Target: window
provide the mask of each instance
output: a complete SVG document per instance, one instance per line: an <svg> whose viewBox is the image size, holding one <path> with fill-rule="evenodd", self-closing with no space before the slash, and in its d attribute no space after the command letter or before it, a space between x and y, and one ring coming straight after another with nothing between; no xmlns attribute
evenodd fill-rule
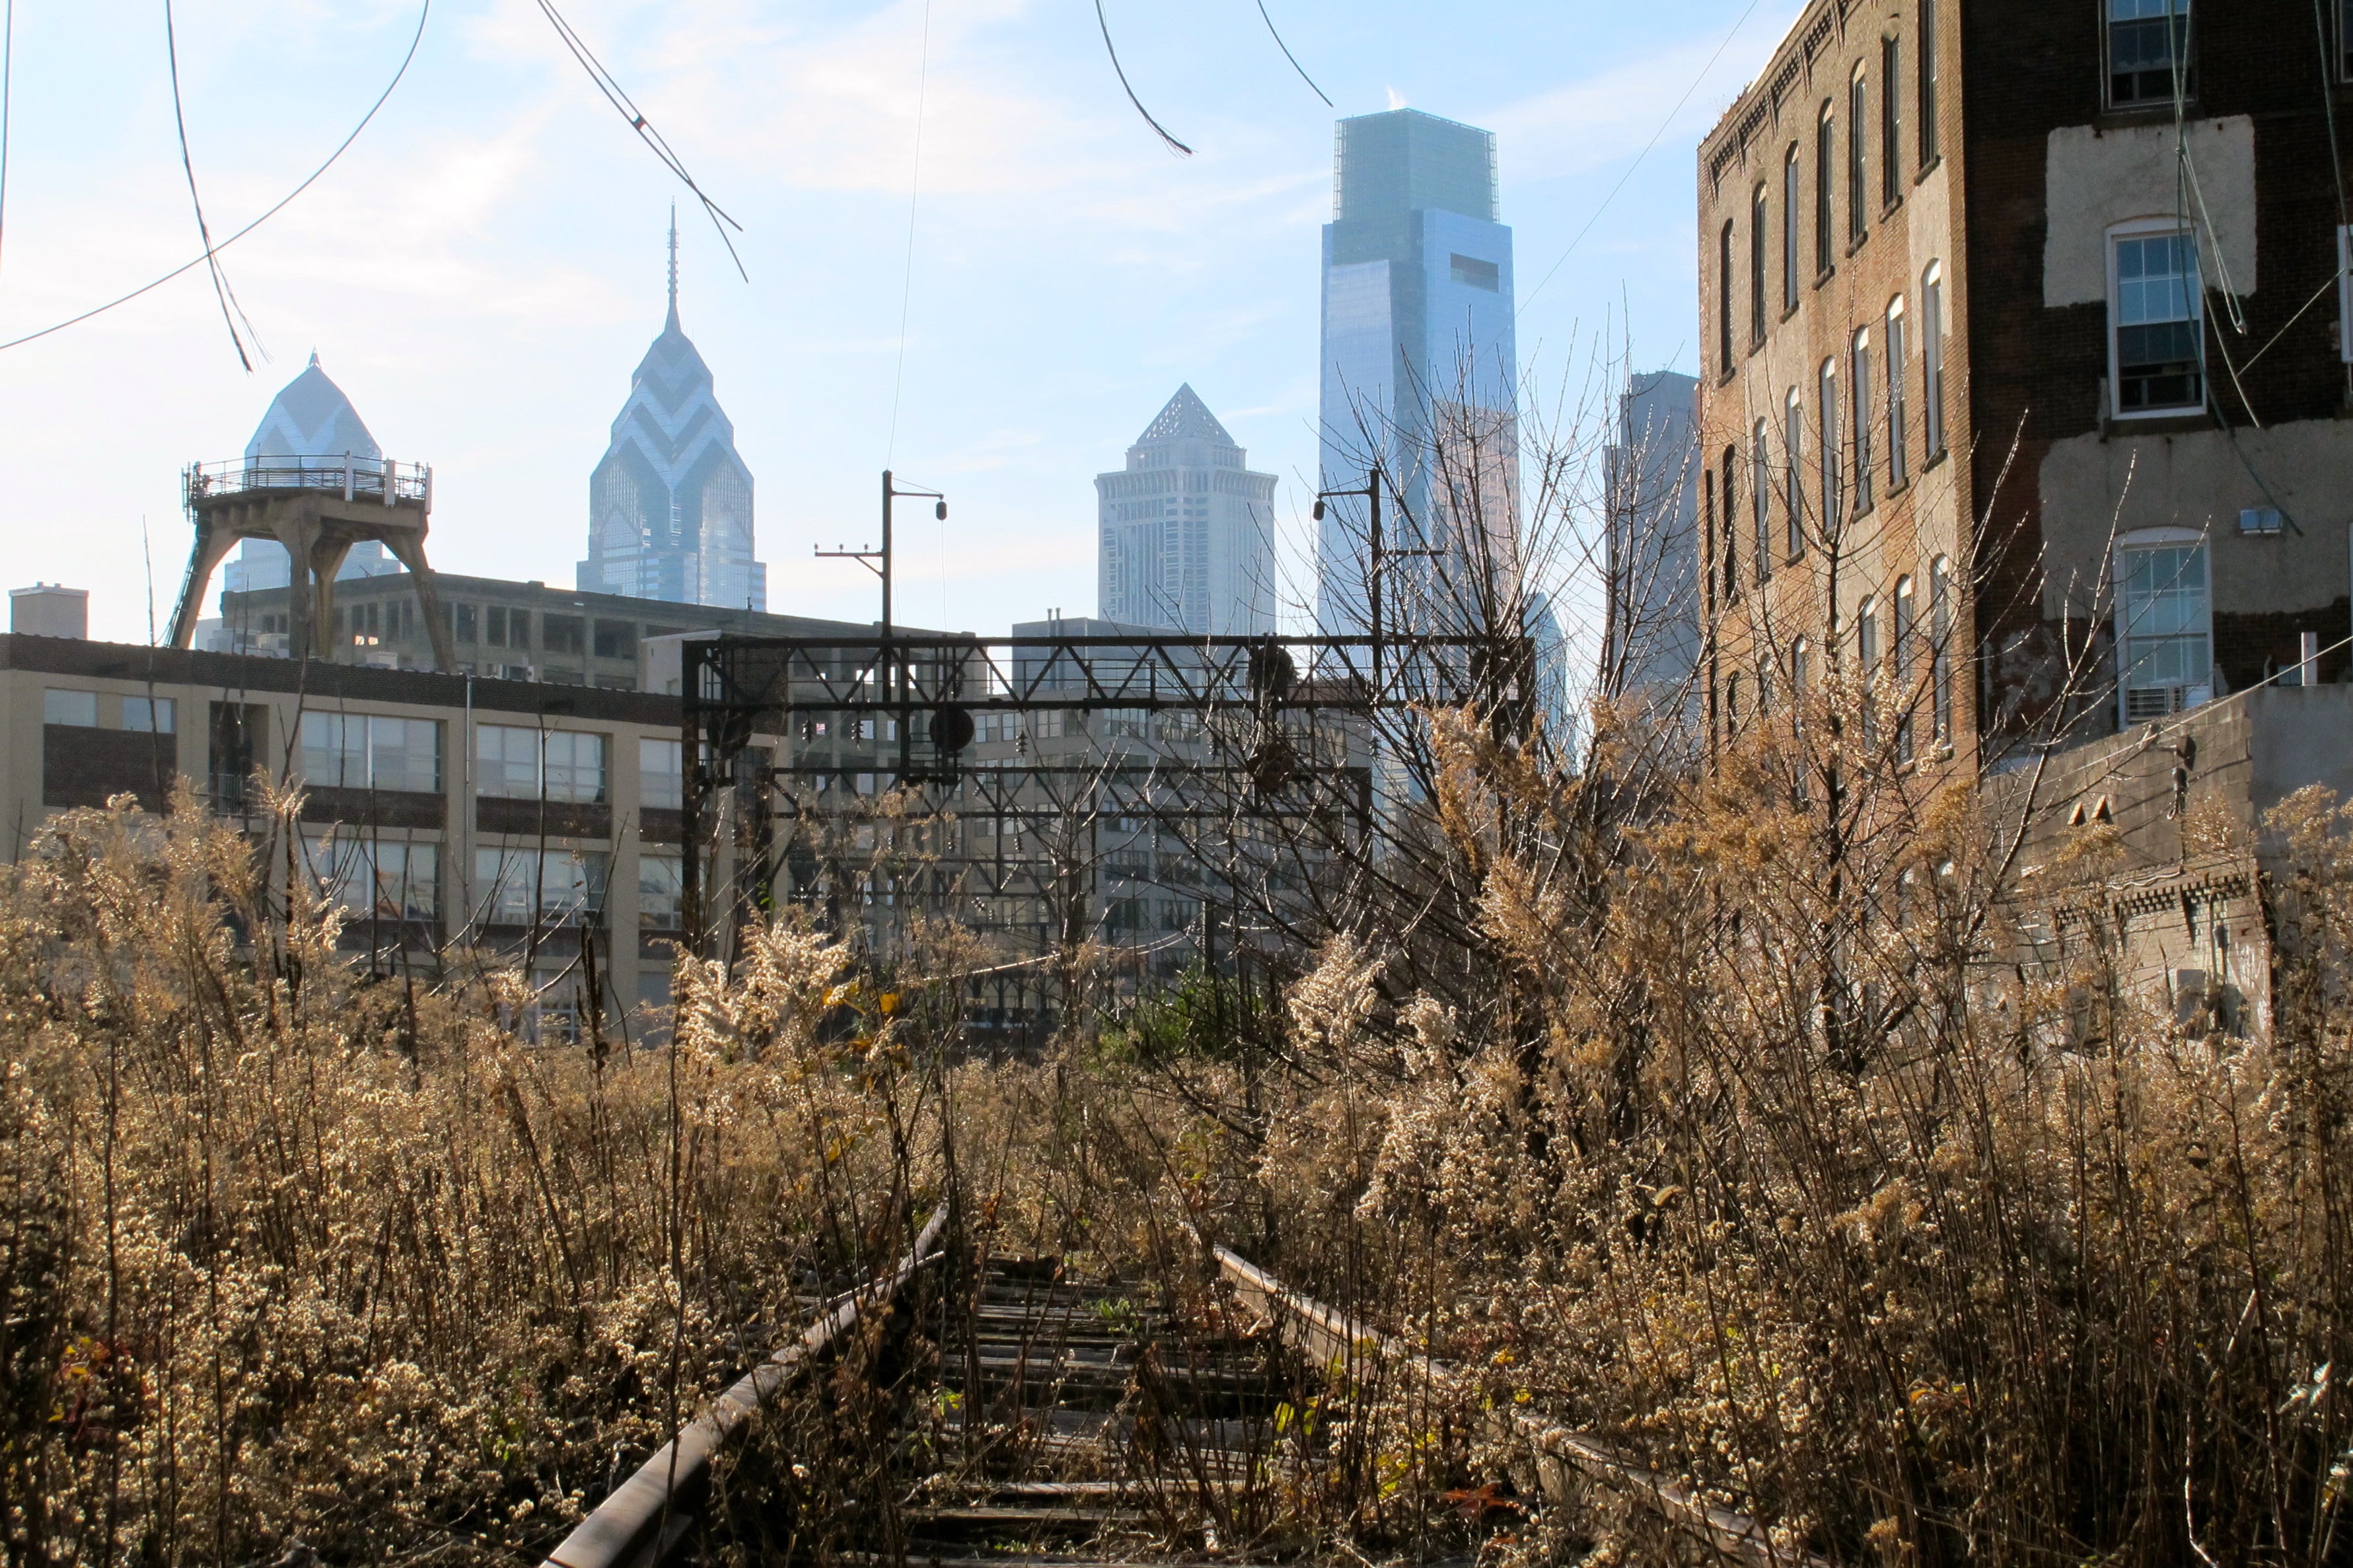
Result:
<svg viewBox="0 0 2353 1568"><path fill-rule="evenodd" d="M2115 330L2112 349L2116 390L2116 413L2124 416L2203 407L2205 400L2202 370L2203 333L2196 241L2187 231L2119 236L2113 240Z"/></svg>
<svg viewBox="0 0 2353 1568"><path fill-rule="evenodd" d="M611 659L635 658L638 649L637 627L633 623L599 620L594 626L594 653L596 658Z"/></svg>
<svg viewBox="0 0 2353 1568"><path fill-rule="evenodd" d="M1453 282L1492 292L1500 292L1500 269L1497 263L1459 254L1450 256L1450 275Z"/></svg>
<svg viewBox="0 0 2353 1568"><path fill-rule="evenodd" d="M670 810L682 806L681 742L641 736L638 742L640 805Z"/></svg>
<svg viewBox="0 0 2353 1568"><path fill-rule="evenodd" d="M98 724L96 692L58 689L47 689L44 693L44 722L50 726L94 728Z"/></svg>
<svg viewBox="0 0 2353 1568"><path fill-rule="evenodd" d="M347 837L306 838L309 867L320 897L356 918L392 921L430 921L438 918L438 846L428 844L368 842Z"/></svg>
<svg viewBox="0 0 2353 1568"><path fill-rule="evenodd" d="M543 648L548 652L576 655L583 652L586 645L586 622L582 616L549 615L543 617L542 640Z"/></svg>
<svg viewBox="0 0 2353 1568"><path fill-rule="evenodd" d="M539 850L482 847L475 855L475 894L491 924L522 925L590 921L603 909L607 858L603 853L554 849Z"/></svg>
<svg viewBox="0 0 2353 1568"><path fill-rule="evenodd" d="M2353 227L2340 226L2337 231L2337 287L2340 336L2340 359L2353 364ZM2353 11L2353 0L2342 0L2349 11Z"/></svg>
<svg viewBox="0 0 2353 1568"><path fill-rule="evenodd" d="M1855 507L1858 515L1869 512L1875 505L1873 490L1872 346L1867 327L1855 332L1851 353L1852 448L1854 478Z"/></svg>
<svg viewBox="0 0 2353 1568"><path fill-rule="evenodd" d="M459 604L452 607L455 640L470 644L477 643L480 639L479 615L477 605Z"/></svg>
<svg viewBox="0 0 2353 1568"><path fill-rule="evenodd" d="M1939 555L1931 566L1931 694L1934 737L1939 750L1948 750L1953 742L1953 699L1950 645L1953 628L1950 559Z"/></svg>
<svg viewBox="0 0 2353 1568"><path fill-rule="evenodd" d="M1732 275L1734 225L1726 219L1720 233L1718 266L1718 342L1720 375L1728 378L1734 373L1733 284Z"/></svg>
<svg viewBox="0 0 2353 1568"><path fill-rule="evenodd" d="M2126 726L2200 705L2212 697L2211 606L2207 553L2203 542L2187 533L2119 550L2117 559L2117 636L2122 656L2122 721Z"/></svg>
<svg viewBox="0 0 2353 1568"><path fill-rule="evenodd" d="M544 739L546 795L549 800L599 804L607 799L606 735L563 731L547 733Z"/></svg>
<svg viewBox="0 0 2353 1568"><path fill-rule="evenodd" d="M681 925L682 889L682 858L677 855L641 853L638 858L638 921L641 931L677 931Z"/></svg>
<svg viewBox="0 0 2353 1568"><path fill-rule="evenodd" d="M1743 696L1740 674L1736 671L1726 678L1725 707L1728 736L1736 736L1742 726Z"/></svg>
<svg viewBox="0 0 2353 1568"><path fill-rule="evenodd" d="M1940 156L1938 116L1938 23L1936 0L1920 0L1918 10L1919 98L1919 164L1924 172L1937 162Z"/></svg>
<svg viewBox="0 0 2353 1568"><path fill-rule="evenodd" d="M1734 446L1724 448L1722 466L1722 489L1721 533L1723 559L1722 569L1723 591L1727 603L1739 595L1736 490L1737 452Z"/></svg>
<svg viewBox="0 0 2353 1568"><path fill-rule="evenodd" d="M1932 263L1924 275L1923 363L1925 449L1931 463L1947 450L1943 376L1944 363L1944 323L1940 263Z"/></svg>
<svg viewBox="0 0 2353 1568"><path fill-rule="evenodd" d="M1894 207L1901 199L1900 156L1902 122L1900 84L1900 42L1892 35L1883 39L1881 83L1881 128L1882 194L1883 207Z"/></svg>
<svg viewBox="0 0 2353 1568"><path fill-rule="evenodd" d="M1838 365L1835 359L1824 361L1820 372L1820 522L1825 540L1834 537L1842 521L1842 478L1841 468L1842 440L1839 407Z"/></svg>
<svg viewBox="0 0 2353 1568"><path fill-rule="evenodd" d="M1898 578L1894 593L1891 673L1893 691L1898 706L1895 741L1896 761L1907 763L1914 759L1915 734L1912 684L1916 637L1914 580L1908 575Z"/></svg>
<svg viewBox="0 0 2353 1568"><path fill-rule="evenodd" d="M1797 309L1800 279L1801 189L1799 153L1794 143L1786 152L1784 175L1782 256L1784 278L1782 306L1785 313Z"/></svg>
<svg viewBox="0 0 2353 1568"><path fill-rule="evenodd" d="M1834 264L1833 215L1836 164L1836 133L1835 110L1827 101L1820 111L1817 129L1815 168L1815 215L1816 242L1815 268L1818 277L1831 273Z"/></svg>
<svg viewBox="0 0 2353 1568"><path fill-rule="evenodd" d="M1810 641L1801 635L1791 643L1789 658L1790 690L1793 716L1801 723L1803 713L1803 700L1810 677Z"/></svg>
<svg viewBox="0 0 2353 1568"><path fill-rule="evenodd" d="M1752 434L1752 482L1750 501L1753 513L1756 581L1761 586L1770 582L1773 553L1769 511L1772 489L1770 474L1767 422L1761 417L1755 422Z"/></svg>
<svg viewBox="0 0 2353 1568"><path fill-rule="evenodd" d="M1905 306L1901 296L1892 301L1885 314L1883 351L1888 398L1887 415L1889 481L1890 491L1901 489L1908 482L1907 419L1905 385Z"/></svg>
<svg viewBox="0 0 2353 1568"><path fill-rule="evenodd" d="M122 728L127 731L164 734L173 733L175 726L175 700L170 698L128 697L123 700Z"/></svg>
<svg viewBox="0 0 2353 1568"><path fill-rule="evenodd" d="M543 799L565 802L595 804L606 801L606 736L599 734L543 731L518 726L478 726L476 744L478 795L491 798Z"/></svg>
<svg viewBox="0 0 2353 1568"><path fill-rule="evenodd" d="M1866 68L1859 64L1851 79L1848 112L1849 243L1859 244L1866 237L1869 184L1867 165L1868 83Z"/></svg>
<svg viewBox="0 0 2353 1568"><path fill-rule="evenodd" d="M2190 0L2107 0L2106 38L2110 103L2116 108L2164 103L2194 94L2189 56Z"/></svg>
<svg viewBox="0 0 2353 1568"><path fill-rule="evenodd" d="M1751 343L1761 344L1766 335L1767 315L1767 252L1768 204L1766 185L1760 181L1752 194L1750 262Z"/></svg>
<svg viewBox="0 0 2353 1568"><path fill-rule="evenodd" d="M439 721L353 714L311 712L301 715L298 737L298 767L305 781L317 787L434 793L441 788L440 726Z"/></svg>
<svg viewBox="0 0 2353 1568"><path fill-rule="evenodd" d="M1878 606L1874 598L1866 596L1858 606L1856 620L1857 684L1863 741L1866 746L1875 743L1877 736L1877 694L1880 656Z"/></svg>
<svg viewBox="0 0 2353 1568"><path fill-rule="evenodd" d="M1804 430L1802 400L1798 389L1792 388L1787 397L1785 437L1787 469L1785 490L1786 503L1787 553L1792 561L1801 554L1803 546L1803 467Z"/></svg>
<svg viewBox="0 0 2353 1568"><path fill-rule="evenodd" d="M503 606L492 605L487 609L485 641L491 646L504 647L508 645L508 610Z"/></svg>

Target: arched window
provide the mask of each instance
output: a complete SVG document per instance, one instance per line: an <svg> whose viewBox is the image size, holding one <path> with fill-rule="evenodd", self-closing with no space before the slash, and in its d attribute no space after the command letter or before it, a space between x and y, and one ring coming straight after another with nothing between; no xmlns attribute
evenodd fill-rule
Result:
<svg viewBox="0 0 2353 1568"><path fill-rule="evenodd" d="M1851 347L1851 372L1852 443L1856 514L1868 513L1874 506L1873 458L1872 450L1873 421L1873 371L1871 332L1868 327L1856 331Z"/></svg>
<svg viewBox="0 0 2353 1568"><path fill-rule="evenodd" d="M1794 561L1802 552L1804 540L1803 521L1804 500L1803 480L1803 455L1805 445L1804 416L1801 393L1793 386L1786 395L1785 458L1788 467L1785 484L1786 502L1787 554Z"/></svg>
<svg viewBox="0 0 2353 1568"><path fill-rule="evenodd" d="M1793 142L1785 153L1783 206L1783 311L1794 310L1798 303L1800 279L1801 216L1802 211L1801 166L1799 147Z"/></svg>
<svg viewBox="0 0 2353 1568"><path fill-rule="evenodd" d="M1947 450L1944 385L1944 331L1941 262L1931 264L1923 274L1924 430L1927 458L1931 463Z"/></svg>
<svg viewBox="0 0 2353 1568"><path fill-rule="evenodd" d="M1816 276L1827 275L1834 266L1835 246L1833 222L1836 163L1836 130L1835 109L1826 100L1820 110L1817 129L1815 180Z"/></svg>
<svg viewBox="0 0 2353 1568"><path fill-rule="evenodd" d="M1910 763L1914 756L1914 696L1912 689L1915 637L1915 607L1913 578L1907 575L1899 577L1894 589L1891 685L1897 709L1896 752L1898 763Z"/></svg>
<svg viewBox="0 0 2353 1568"><path fill-rule="evenodd" d="M1726 678L1725 699L1725 714L1727 739L1736 738L1742 725L1743 697L1740 672L1735 671Z"/></svg>
<svg viewBox="0 0 2353 1568"><path fill-rule="evenodd" d="M1883 356L1887 386L1889 489L1899 490L1908 483L1907 418L1905 301L1900 294L1891 301L1884 315Z"/></svg>
<svg viewBox="0 0 2353 1568"><path fill-rule="evenodd" d="M1721 471L1722 502L1720 529L1723 595L1727 605L1739 596L1737 508L1736 498L1737 451L1736 447L1728 446L1723 451Z"/></svg>
<svg viewBox="0 0 2353 1568"><path fill-rule="evenodd" d="M1767 328L1768 195L1767 184L1761 181L1753 188L1751 208L1750 273L1751 343L1762 344Z"/></svg>
<svg viewBox="0 0 2353 1568"><path fill-rule="evenodd" d="M1723 225L1720 237L1718 265L1718 323L1719 374L1728 379L1734 373L1733 279L1734 223L1728 219Z"/></svg>
<svg viewBox="0 0 2353 1568"><path fill-rule="evenodd" d="M1848 118L1849 243L1860 245L1866 237L1869 184L1867 168L1868 83L1866 64L1857 63L1850 80Z"/></svg>
<svg viewBox="0 0 2353 1568"><path fill-rule="evenodd" d="M1880 655L1878 609L1875 599L1867 595L1860 603L1856 616L1856 636L1857 685L1862 721L1862 738L1867 746L1875 742L1877 736L1876 712Z"/></svg>
<svg viewBox="0 0 2353 1568"><path fill-rule="evenodd" d="M1820 514L1825 540L1834 537L1842 521L1841 432L1841 428L1837 360L1824 360L1819 374L1820 395L1819 412L1820 429Z"/></svg>
<svg viewBox="0 0 2353 1568"><path fill-rule="evenodd" d="M1939 554L1931 566L1931 699L1935 742L1940 750L1949 751L1953 743L1953 691L1951 677L1951 640L1954 627L1950 559Z"/></svg>
<svg viewBox="0 0 2353 1568"><path fill-rule="evenodd" d="M1769 510L1772 491L1768 452L1769 428L1767 419L1758 418L1753 426L1751 508L1753 512L1756 580L1760 586L1770 582L1773 554Z"/></svg>

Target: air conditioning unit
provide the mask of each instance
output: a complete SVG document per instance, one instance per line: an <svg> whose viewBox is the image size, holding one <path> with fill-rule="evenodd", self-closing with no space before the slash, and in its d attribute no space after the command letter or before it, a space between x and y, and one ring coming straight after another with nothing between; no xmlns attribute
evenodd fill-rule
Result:
<svg viewBox="0 0 2353 1568"><path fill-rule="evenodd" d="M2157 720L2202 705L2211 700L2211 687L2205 685L2192 687L2173 685L2127 688L2125 700L2126 723L2137 723Z"/></svg>

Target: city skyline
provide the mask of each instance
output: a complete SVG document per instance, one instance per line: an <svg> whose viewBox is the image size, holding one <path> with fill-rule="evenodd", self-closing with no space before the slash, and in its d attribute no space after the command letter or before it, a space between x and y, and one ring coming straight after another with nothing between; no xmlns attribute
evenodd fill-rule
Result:
<svg viewBox="0 0 2353 1568"><path fill-rule="evenodd" d="M1178 381L1189 381L1282 489L1276 499L1287 626L1314 594L1306 510L1316 479L1316 231L1330 216L1332 110L1304 87L1252 16L1144 12L1113 25L1139 91L1197 152L1170 157L1118 92L1093 30L1027 5L938 15L932 37L911 296L907 268L923 8L865 3L796 20L614 0L574 18L712 195L740 221L746 284L691 205L681 223L693 338L721 375L741 455L760 481L758 531L774 609L827 614L855 588L857 567L808 562L809 548L870 536L880 468L952 493L950 526L903 531L899 586L909 615L947 626L1002 626L1007 605L1087 604L1096 575L1095 507L1085 485ZM565 581L579 558L586 484L649 326L649 245L677 187L533 14L458 0L436 5L410 74L332 171L222 259L261 341L249 377L229 348L203 267L105 316L0 354L0 514L18 578L90 584L95 629L143 637L142 548L166 600L187 541L177 494L180 468L239 451L263 405L316 348L390 450L436 467L435 560L453 573ZM1702 132L1767 47L1788 6L1761 7L1716 58L1746 5L1704 0L1671 24L1588 5L1430 15L1383 0L1361 7L1281 6L1284 37L1345 115L1404 101L1498 130L1507 148L1501 173L1528 289L1568 252L1547 288L1521 302L1520 342L1548 379L1630 289L1634 339L1645 363L1692 356L1691 170L1672 150ZM127 60L98 14L67 8L20 15L0 337L44 329L188 261L195 241L159 45ZM194 10L178 40L191 144L216 236L244 226L318 167L396 68L414 32L414 11L324 12L261 0L233 14ZM1694 82L1638 179L1603 203Z"/></svg>

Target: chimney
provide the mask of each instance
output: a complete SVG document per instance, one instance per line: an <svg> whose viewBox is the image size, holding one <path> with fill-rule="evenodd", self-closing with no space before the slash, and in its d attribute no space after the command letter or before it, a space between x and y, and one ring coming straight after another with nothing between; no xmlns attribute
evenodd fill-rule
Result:
<svg viewBox="0 0 2353 1568"><path fill-rule="evenodd" d="M88 638L88 591L38 583L30 587L11 589L11 629L14 634L79 639Z"/></svg>

